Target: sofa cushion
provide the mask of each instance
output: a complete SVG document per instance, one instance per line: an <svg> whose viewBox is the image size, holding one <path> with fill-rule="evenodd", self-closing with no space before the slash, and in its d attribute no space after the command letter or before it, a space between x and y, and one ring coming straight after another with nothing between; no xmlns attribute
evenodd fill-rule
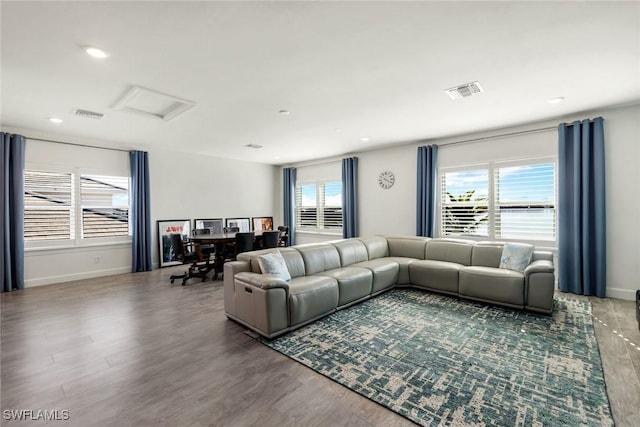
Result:
<svg viewBox="0 0 640 427"><path fill-rule="evenodd" d="M473 266L469 266L461 268L459 276L459 295L463 297L488 302L496 302L506 305L518 308L524 308L524 274L510 270L487 267Z"/></svg>
<svg viewBox="0 0 640 427"><path fill-rule="evenodd" d="M395 283L399 285L406 285L410 284L409 268L409 264L417 260L416 258L396 257L385 257L384 260L388 262L393 262L398 264L398 275L397 279Z"/></svg>
<svg viewBox="0 0 640 427"><path fill-rule="evenodd" d="M263 274L269 274L280 279L287 281L291 279L291 275L290 275L283 257L279 251L275 251L270 253L258 256L258 263Z"/></svg>
<svg viewBox="0 0 640 427"><path fill-rule="evenodd" d="M389 256L394 257L410 258L421 259L425 259L425 250L427 243L430 239L426 237L412 237L387 237L389 252Z"/></svg>
<svg viewBox="0 0 640 427"><path fill-rule="evenodd" d="M292 279L289 283L289 304L290 326L301 324L309 321L334 311L338 305L339 293L337 281L333 278L325 276L306 276Z"/></svg>
<svg viewBox="0 0 640 427"><path fill-rule="evenodd" d="M459 271L463 266L459 264L445 261L425 260L417 260L409 264L409 268L410 282L415 286L454 295L458 293L458 281Z"/></svg>
<svg viewBox="0 0 640 427"><path fill-rule="evenodd" d="M502 254L499 267L519 272L524 272L524 270L529 264L535 248L532 245L523 243L505 243Z"/></svg>
<svg viewBox="0 0 640 427"><path fill-rule="evenodd" d="M327 243L322 243L318 244L313 244L297 246L296 248L300 253L304 261L306 274L309 276L324 271L340 268L340 258L337 250L334 245Z"/></svg>
<svg viewBox="0 0 640 427"><path fill-rule="evenodd" d="M479 266L499 268L500 261L504 245L504 242L490 242L478 242L472 249L472 255L471 266Z"/></svg>
<svg viewBox="0 0 640 427"><path fill-rule="evenodd" d="M368 255L366 247L363 242L357 239L349 239L331 243L336 247L340 258L340 262L343 267L356 263L368 260Z"/></svg>
<svg viewBox="0 0 640 427"><path fill-rule="evenodd" d="M359 239L365 246L367 250L369 260L385 257L389 255L387 239L378 235L373 237L361 238Z"/></svg>
<svg viewBox="0 0 640 427"><path fill-rule="evenodd" d="M342 268L321 272L316 275L331 277L337 281L339 293L338 307L339 307L369 296L371 293L373 279L373 275L371 270L365 268L351 267L342 267Z"/></svg>
<svg viewBox="0 0 640 427"><path fill-rule="evenodd" d="M370 269L373 274L373 280L371 293L374 294L381 292L381 291L394 286L398 282L399 272L399 264L394 259L388 258L380 258L353 264L350 266Z"/></svg>
<svg viewBox="0 0 640 427"><path fill-rule="evenodd" d="M471 255L474 242L472 241L457 239L433 239L428 242L425 253L425 259L437 261L442 261L465 265L471 265Z"/></svg>

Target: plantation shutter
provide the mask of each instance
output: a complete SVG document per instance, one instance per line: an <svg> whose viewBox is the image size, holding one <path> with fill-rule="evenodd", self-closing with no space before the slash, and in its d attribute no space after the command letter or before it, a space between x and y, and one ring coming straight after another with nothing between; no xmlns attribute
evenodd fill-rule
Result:
<svg viewBox="0 0 640 427"><path fill-rule="evenodd" d="M129 177L120 177L89 175L82 175L80 185L82 216L82 238L121 236L127 236L129 232L129 223L128 219L129 209Z"/></svg>
<svg viewBox="0 0 640 427"><path fill-rule="evenodd" d="M342 229L343 222L342 211L342 182L326 182L323 186L321 205L323 208L324 229ZM339 194L339 197L334 195Z"/></svg>
<svg viewBox="0 0 640 427"><path fill-rule="evenodd" d="M61 239L74 239L74 218L72 213L73 186L71 173L40 172L26 170L25 175L25 196L24 227L25 241Z"/></svg>
<svg viewBox="0 0 640 427"><path fill-rule="evenodd" d="M488 236L488 170L484 169L445 173L441 174L441 235L465 235Z"/></svg>
<svg viewBox="0 0 640 427"><path fill-rule="evenodd" d="M556 226L555 193L555 164L551 162L522 166L498 167L494 168L494 176L496 192L495 205L495 233L497 238L510 239L521 239L554 241Z"/></svg>

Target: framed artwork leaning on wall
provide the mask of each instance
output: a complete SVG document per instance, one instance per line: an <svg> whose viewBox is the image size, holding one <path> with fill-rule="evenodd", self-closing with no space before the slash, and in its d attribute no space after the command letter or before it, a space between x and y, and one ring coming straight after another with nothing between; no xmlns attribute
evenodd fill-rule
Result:
<svg viewBox="0 0 640 427"><path fill-rule="evenodd" d="M158 220L157 223L158 236L159 254L159 267L164 267L181 264L182 263L178 258L178 254L173 251L171 245L171 240L170 235L178 233L182 235L183 242L187 240L191 231L191 221L188 219L182 219L178 220Z"/></svg>

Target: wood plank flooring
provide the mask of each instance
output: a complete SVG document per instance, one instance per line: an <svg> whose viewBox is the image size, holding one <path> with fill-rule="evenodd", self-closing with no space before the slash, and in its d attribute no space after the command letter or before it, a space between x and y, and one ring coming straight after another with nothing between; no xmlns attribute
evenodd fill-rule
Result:
<svg viewBox="0 0 640 427"><path fill-rule="evenodd" d="M75 426L314 426L397 426L414 425L409 421L258 343L244 334L244 329L224 316L222 282L191 280L187 286L169 283L169 276L183 268L176 267L147 273L127 274L40 287L1 295L1 410L69 410L69 421L19 421L0 419L0 425ZM640 334L636 323L633 301L591 298L596 318L595 325L612 409L617 426L640 426Z"/></svg>

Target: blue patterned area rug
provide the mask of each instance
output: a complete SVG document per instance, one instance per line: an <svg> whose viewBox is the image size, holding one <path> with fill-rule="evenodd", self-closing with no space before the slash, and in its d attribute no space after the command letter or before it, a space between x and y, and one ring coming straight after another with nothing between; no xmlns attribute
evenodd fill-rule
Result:
<svg viewBox="0 0 640 427"><path fill-rule="evenodd" d="M556 297L553 316L537 315L410 289L395 289L365 302L341 311L273 340L258 338L262 343L307 366L331 379L421 425L560 426L592 425L601 426L613 425L598 346L594 333L589 302Z"/></svg>

